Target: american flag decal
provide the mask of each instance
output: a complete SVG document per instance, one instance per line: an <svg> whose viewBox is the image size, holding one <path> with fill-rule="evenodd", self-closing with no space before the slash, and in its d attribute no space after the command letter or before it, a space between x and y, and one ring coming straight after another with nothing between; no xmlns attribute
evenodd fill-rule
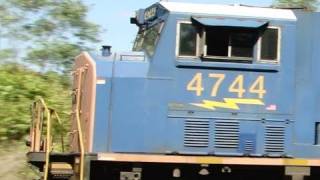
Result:
<svg viewBox="0 0 320 180"><path fill-rule="evenodd" d="M268 106L267 105L266 110L271 111L276 111L277 110L277 106L278 105L272 104Z"/></svg>

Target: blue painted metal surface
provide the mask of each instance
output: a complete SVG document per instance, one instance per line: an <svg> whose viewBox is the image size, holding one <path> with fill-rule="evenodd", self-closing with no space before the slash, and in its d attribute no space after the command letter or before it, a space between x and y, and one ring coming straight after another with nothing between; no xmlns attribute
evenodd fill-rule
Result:
<svg viewBox="0 0 320 180"><path fill-rule="evenodd" d="M320 157L320 145L316 143L316 123L320 121L320 96L319 92L320 86L319 74L320 64L320 47L319 43L320 35L320 13L296 11L297 21L273 20L268 21L269 26L281 27L280 60L278 64L257 62L255 56L253 61L249 63L203 61L201 58L176 57L177 25L178 21L190 21L192 14L170 13L158 4L152 6L161 8L161 18L165 25L162 30L152 57L147 56L142 60L131 60L121 59L119 54L108 57L92 56L96 62L98 79L105 79L105 84L97 84L96 106L93 145L93 152L163 153L242 156L246 155L255 156L274 156L303 157L307 158ZM263 76L265 93L263 97L258 97L258 94L252 93L249 89L259 76ZM230 91L230 87L239 75L243 76L243 86L245 90L241 98L234 92ZM188 86L197 73L201 74L201 85L203 89L199 95L193 90L188 90ZM212 96L213 87L217 79L212 78L209 74L223 74L224 78L216 95ZM224 25L236 20L228 17L216 21ZM267 19L255 19L251 17L249 21L259 25ZM250 104L238 102L244 99ZM141 53L131 55L141 57ZM228 107L221 108L221 104Z"/></svg>

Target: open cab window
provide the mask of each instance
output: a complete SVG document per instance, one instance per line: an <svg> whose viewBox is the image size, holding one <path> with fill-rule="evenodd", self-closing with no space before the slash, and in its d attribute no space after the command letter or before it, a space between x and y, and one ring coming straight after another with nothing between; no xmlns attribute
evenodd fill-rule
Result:
<svg viewBox="0 0 320 180"><path fill-rule="evenodd" d="M243 24L237 24L234 22L227 24L219 20L215 21L211 21L208 17L206 22L200 22L192 20L192 22L179 22L177 30L177 53L178 57L189 57L194 58L201 57L202 61L245 62L250 63L254 61L272 63L276 63L279 61L280 33L280 28L274 27L268 27L268 22L258 22L254 21L250 22L240 22Z"/></svg>
<svg viewBox="0 0 320 180"><path fill-rule="evenodd" d="M203 55L209 59L219 58L224 59L247 60L249 61L253 59L255 42L257 39L257 34L248 30L241 30L230 28L206 28L205 39L205 44L204 51Z"/></svg>

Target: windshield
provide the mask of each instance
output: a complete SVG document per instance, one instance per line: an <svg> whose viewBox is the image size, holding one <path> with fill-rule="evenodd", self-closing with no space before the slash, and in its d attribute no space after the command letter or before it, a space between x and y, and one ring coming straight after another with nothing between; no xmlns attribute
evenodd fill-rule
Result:
<svg viewBox="0 0 320 180"><path fill-rule="evenodd" d="M145 51L149 56L153 56L155 49L155 47L159 38L160 33L162 29L163 23L159 23L157 24L144 30L138 32L138 34L134 43L133 51Z"/></svg>

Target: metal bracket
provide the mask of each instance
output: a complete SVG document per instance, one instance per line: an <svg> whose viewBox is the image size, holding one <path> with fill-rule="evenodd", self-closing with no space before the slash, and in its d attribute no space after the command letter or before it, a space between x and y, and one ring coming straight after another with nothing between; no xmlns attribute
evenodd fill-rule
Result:
<svg viewBox="0 0 320 180"><path fill-rule="evenodd" d="M311 172L310 167L301 167L293 166L291 167L285 167L285 175L293 177L292 178L292 180L304 180L305 175L306 176L310 176Z"/></svg>
<svg viewBox="0 0 320 180"><path fill-rule="evenodd" d="M142 169L140 168L133 168L132 172L120 172L120 180L141 180L141 175Z"/></svg>

